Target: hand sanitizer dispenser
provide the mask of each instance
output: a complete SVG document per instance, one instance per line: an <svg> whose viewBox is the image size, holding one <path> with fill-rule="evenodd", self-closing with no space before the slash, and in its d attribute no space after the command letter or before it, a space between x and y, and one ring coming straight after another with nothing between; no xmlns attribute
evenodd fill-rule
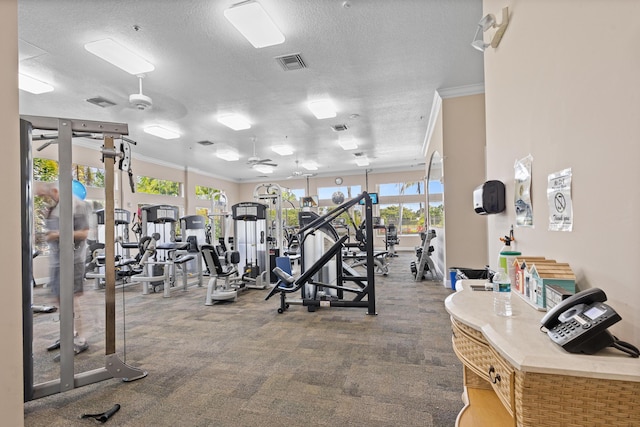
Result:
<svg viewBox="0 0 640 427"><path fill-rule="evenodd" d="M486 182L474 190L473 195L473 203L475 212L481 215L494 214L502 212L505 210L505 185L500 181L492 180Z"/></svg>

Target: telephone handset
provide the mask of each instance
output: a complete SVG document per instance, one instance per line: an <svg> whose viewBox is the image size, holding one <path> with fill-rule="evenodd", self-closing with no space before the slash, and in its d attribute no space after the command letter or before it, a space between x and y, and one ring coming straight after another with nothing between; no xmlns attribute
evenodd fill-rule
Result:
<svg viewBox="0 0 640 427"><path fill-rule="evenodd" d="M606 329L621 320L619 314L612 308L603 302L607 300L606 294L600 288L593 288L578 293L568 298L557 305L546 314L541 321L542 327L546 328L548 336L556 343L571 353L593 354L608 346L612 346L628 353L633 357L638 357L639 351L632 345L618 340Z"/></svg>

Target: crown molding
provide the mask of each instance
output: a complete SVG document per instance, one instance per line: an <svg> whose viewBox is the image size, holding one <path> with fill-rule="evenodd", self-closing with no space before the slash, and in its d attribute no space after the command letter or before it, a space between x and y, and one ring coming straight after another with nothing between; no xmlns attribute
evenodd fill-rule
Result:
<svg viewBox="0 0 640 427"><path fill-rule="evenodd" d="M436 91L440 96L443 99L465 96L475 95L485 93L484 83L479 83L477 84L446 88L441 88Z"/></svg>

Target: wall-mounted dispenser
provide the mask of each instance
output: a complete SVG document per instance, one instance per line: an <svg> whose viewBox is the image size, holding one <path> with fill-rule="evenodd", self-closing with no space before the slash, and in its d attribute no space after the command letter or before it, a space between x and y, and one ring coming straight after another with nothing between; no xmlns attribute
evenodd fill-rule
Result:
<svg viewBox="0 0 640 427"><path fill-rule="evenodd" d="M482 215L499 213L505 211L505 185L500 181L494 180L490 180L479 186L473 191L473 203L475 212Z"/></svg>

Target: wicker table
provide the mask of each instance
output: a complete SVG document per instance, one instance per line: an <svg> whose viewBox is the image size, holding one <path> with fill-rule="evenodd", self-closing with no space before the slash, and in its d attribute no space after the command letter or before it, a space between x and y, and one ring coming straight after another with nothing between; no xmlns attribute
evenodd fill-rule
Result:
<svg viewBox="0 0 640 427"><path fill-rule="evenodd" d="M640 426L640 359L634 359L616 350L606 349L593 356L566 353L539 330L540 320L544 314L535 310L514 295L512 301L514 316L507 318L497 316L492 313L492 292L472 291L469 285L475 281L462 281L457 283L458 291L446 298L445 307L451 316L453 333L453 349L464 365L465 406L458 417L457 426L532 426L536 427L567 426Z"/></svg>

